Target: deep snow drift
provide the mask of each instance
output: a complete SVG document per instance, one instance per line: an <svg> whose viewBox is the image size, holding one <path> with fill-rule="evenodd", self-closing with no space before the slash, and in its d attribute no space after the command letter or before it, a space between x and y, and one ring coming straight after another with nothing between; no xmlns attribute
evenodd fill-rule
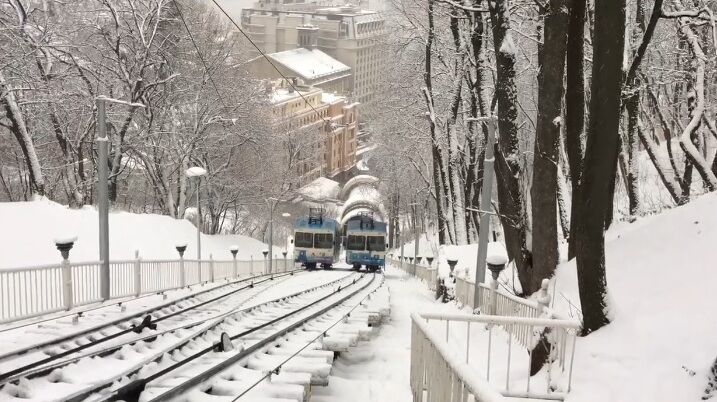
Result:
<svg viewBox="0 0 717 402"><path fill-rule="evenodd" d="M54 239L78 236L69 258L74 261L98 261L98 211L90 206L77 210L46 200L30 202L0 203L0 243L2 247L0 254L0 269L34 265L58 263L61 255L55 248ZM181 243L187 244L185 258L196 259L196 227L189 221L156 214L136 214L117 211L109 214L110 240L110 259L114 260L134 258L135 249L143 259L177 259L178 255L174 245ZM268 246L258 240L238 235L202 235L202 257L207 260L211 253L214 259L231 260L230 245L239 245L238 259L264 259L261 251ZM273 252L280 258L282 249L275 246Z"/></svg>
<svg viewBox="0 0 717 402"><path fill-rule="evenodd" d="M717 194L706 194L683 206L664 211L660 214L642 218L633 223L617 222L606 234L606 256L611 324L587 337L579 338L577 342L573 383L567 402L624 401L666 402L699 400L708 382L709 371L717 356L717 223ZM556 284L554 307L563 316L581 318L575 262L569 261L560 265L550 285L550 294ZM477 245L458 247L460 254L457 273L462 276L466 272L473 277ZM445 250L431 251L424 236L421 241L419 254L430 252L437 253L441 274L445 275ZM519 287L511 269L505 269L500 279L508 288ZM413 256L413 243L407 243L403 251L406 256Z"/></svg>
<svg viewBox="0 0 717 402"><path fill-rule="evenodd" d="M717 356L717 194L707 194L681 207L665 211L661 214L640 219L632 224L619 224L606 234L606 258L611 324L587 337L578 339L573 389L566 401L650 401L698 401L706 385L709 368ZM569 261L561 265L553 282L557 281L555 308L565 315L580 316L575 307L581 305L578 294L575 261Z"/></svg>

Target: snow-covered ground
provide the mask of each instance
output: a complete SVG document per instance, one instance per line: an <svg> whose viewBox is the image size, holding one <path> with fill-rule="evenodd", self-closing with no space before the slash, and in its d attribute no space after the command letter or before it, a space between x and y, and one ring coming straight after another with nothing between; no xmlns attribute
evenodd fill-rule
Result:
<svg viewBox="0 0 717 402"><path fill-rule="evenodd" d="M717 194L707 194L684 206L665 211L661 214L640 219L634 223L617 225L607 233L606 263L611 324L587 337L578 339L573 392L569 394L568 402L609 401L697 401L706 386L709 369L717 357L717 299L715 295L717 250ZM579 306L575 262L561 264L556 275L557 289L555 308L566 315L580 316L572 305Z"/></svg>
<svg viewBox="0 0 717 402"><path fill-rule="evenodd" d="M60 254L55 248L54 239L77 236L77 240L70 254L70 259L74 261L98 261L98 214L95 208L90 206L80 209L74 209L46 200L31 202L16 202L0 203L0 221L2 225L0 232L0 242L3 246L0 255L0 269L35 265L56 263L60 261ZM115 260L134 258L134 254L137 249L143 259L177 259L178 255L175 249L176 244L183 243L187 245L186 258L196 258L196 227L189 221L156 214L137 214L112 211L109 216L110 240L110 259ZM263 259L262 250L268 246L258 240L238 235L202 235L202 257L207 260L210 254L217 260L230 260L231 256L229 249L231 245L239 245L238 259ZM280 258L282 249L274 246L274 255Z"/></svg>
<svg viewBox="0 0 717 402"><path fill-rule="evenodd" d="M717 300L715 296L717 249L717 194L708 194L696 199L689 204L629 223L616 223L607 234L607 275L611 325L577 341L573 384L566 402L623 401L667 402L699 400L708 382L709 371L717 358ZM428 312L457 307L437 304L425 287L413 279L403 280L394 277L389 279L392 292L392 323L383 327L381 338L362 350L341 358L335 369L334 396L342 387L352 400L388 400L374 395L390 395L390 401L411 400L407 395L410 339L410 311ZM564 316L580 318L575 262L571 261L561 264L551 286L557 284L554 308ZM458 266L474 270L476 245L460 247L462 263ZM432 251L428 242L422 240L419 255ZM446 270L441 261L445 253L442 248L438 253L440 270ZM406 244L404 255L413 255L413 244ZM332 399L320 399L324 391L318 390L315 401L327 401Z"/></svg>

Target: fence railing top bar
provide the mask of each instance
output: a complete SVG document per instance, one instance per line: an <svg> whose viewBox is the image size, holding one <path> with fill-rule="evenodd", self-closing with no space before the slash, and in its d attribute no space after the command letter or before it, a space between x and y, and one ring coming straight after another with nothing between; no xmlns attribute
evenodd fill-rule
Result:
<svg viewBox="0 0 717 402"><path fill-rule="evenodd" d="M102 261L84 261L76 262L70 261L70 266L74 267L79 266L84 266L95 265L97 266L102 265Z"/></svg>
<svg viewBox="0 0 717 402"><path fill-rule="evenodd" d="M514 316L502 316L486 315L435 313L427 313L421 314L415 313L412 315L419 319L450 321L473 322L506 325L506 324L527 325L534 326L573 329L577 330L581 328L581 323L576 320L541 318L534 318Z"/></svg>
<svg viewBox="0 0 717 402"><path fill-rule="evenodd" d="M45 270L53 269L57 268L61 268L63 266L60 264L46 264L48 265L43 265L24 267L2 268L0 268L0 274L7 273L12 273L32 271Z"/></svg>
<svg viewBox="0 0 717 402"><path fill-rule="evenodd" d="M481 374L460 359L456 354L452 353L448 346L437 333L431 330L419 314L413 313L412 318L413 323L418 326L426 337L436 348L446 362L464 383L466 387L476 398L477 401L486 402L504 402L508 400L497 391L483 378Z"/></svg>

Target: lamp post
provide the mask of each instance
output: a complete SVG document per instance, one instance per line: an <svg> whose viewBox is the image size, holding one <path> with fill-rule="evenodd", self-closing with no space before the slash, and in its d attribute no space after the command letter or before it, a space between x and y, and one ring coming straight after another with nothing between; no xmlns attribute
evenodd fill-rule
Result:
<svg viewBox="0 0 717 402"><path fill-rule="evenodd" d="M197 260L201 260L201 220L200 197L200 191L201 177L206 175L207 171L203 168L198 166L188 168L185 173L188 178L196 178L196 199L197 209L196 216L197 238Z"/></svg>
<svg viewBox="0 0 717 402"><path fill-rule="evenodd" d="M109 203L108 184L109 180L108 167L109 142L106 131L106 102L128 106L133 109L139 107L146 107L140 103L133 103L110 98L103 96L99 96L94 99L97 107L97 129L98 137L96 141L98 145L98 184L97 191L99 222L99 253L101 262L100 277L100 295L103 300L109 300L110 296L110 272L109 249L109 230L108 219Z"/></svg>
<svg viewBox="0 0 717 402"><path fill-rule="evenodd" d="M412 212L412 219L414 235L414 257L418 255L419 247L420 235L418 230L417 219L417 209L418 203L414 202L410 204L411 208ZM411 257L411 262L412 266L413 276L415 276L417 271L416 263L414 263L414 259Z"/></svg>
<svg viewBox="0 0 717 402"><path fill-rule="evenodd" d="M489 212L491 207L492 190L494 178L494 153L495 129L497 118L493 116L480 118L470 120L485 123L488 130L485 152L483 176L483 182L480 207L479 240L475 280L474 295L474 311L478 308L480 283L484 282L488 243L490 220L490 216Z"/></svg>

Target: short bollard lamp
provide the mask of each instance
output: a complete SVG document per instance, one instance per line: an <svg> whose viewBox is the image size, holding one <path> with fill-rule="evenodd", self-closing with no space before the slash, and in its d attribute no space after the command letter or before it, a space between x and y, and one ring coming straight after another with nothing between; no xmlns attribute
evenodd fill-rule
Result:
<svg viewBox="0 0 717 402"><path fill-rule="evenodd" d="M234 259L236 259L236 258L239 248L237 245L233 245L230 247L230 251Z"/></svg>
<svg viewBox="0 0 717 402"><path fill-rule="evenodd" d="M180 256L180 258L183 258L184 252L186 251L187 245L185 244L177 244L175 247L178 252Z"/></svg>
<svg viewBox="0 0 717 402"><path fill-rule="evenodd" d="M428 256L426 257L425 257L427 261L429 266L432 266L432 262L434 259L434 257L432 256Z"/></svg>
<svg viewBox="0 0 717 402"><path fill-rule="evenodd" d="M265 248L262 252L264 256L265 260L267 258L269 251L266 249Z"/></svg>
<svg viewBox="0 0 717 402"><path fill-rule="evenodd" d="M283 250L282 253L282 254L284 258L285 260L288 253L287 250Z"/></svg>
<svg viewBox="0 0 717 402"><path fill-rule="evenodd" d="M496 255L492 256L488 256L487 261L487 268L491 271L493 279L497 281L500 273L504 270L507 263L507 258L501 255Z"/></svg>
<svg viewBox="0 0 717 402"><path fill-rule="evenodd" d="M458 262L458 260L454 258L448 258L447 261L448 264L450 269L450 277L453 277L455 268Z"/></svg>
<svg viewBox="0 0 717 402"><path fill-rule="evenodd" d="M409 261L412 265L414 258L414 257L409 257Z"/></svg>
<svg viewBox="0 0 717 402"><path fill-rule="evenodd" d="M487 267L491 272L493 280L491 286L490 306L489 311L491 315L497 315L497 300L498 278L501 271L503 271L508 261L507 255L501 253L489 254L486 259Z"/></svg>
<svg viewBox="0 0 717 402"><path fill-rule="evenodd" d="M416 262L417 264L421 264L422 262L423 257L421 256L417 256L416 258Z"/></svg>
<svg viewBox="0 0 717 402"><path fill-rule="evenodd" d="M70 238L55 239L55 243L56 247L61 253L62 258L65 260L69 260L69 253L77 239L77 237L68 237Z"/></svg>

